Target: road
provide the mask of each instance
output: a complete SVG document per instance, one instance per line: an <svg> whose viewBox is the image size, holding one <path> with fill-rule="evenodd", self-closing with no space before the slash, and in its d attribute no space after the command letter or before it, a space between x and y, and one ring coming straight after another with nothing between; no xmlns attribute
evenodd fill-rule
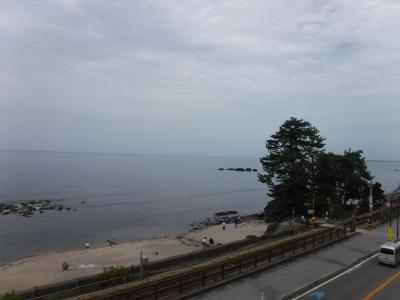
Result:
<svg viewBox="0 0 400 300"><path fill-rule="evenodd" d="M259 300L263 294L263 300L275 300L279 299L283 296L328 274L341 269L362 257L370 251L376 250L380 245L386 241L387 234L387 225L382 225L371 231L362 231L363 233L305 256L271 269L255 274L213 290L204 293L192 298L198 300L220 300L225 299L236 300ZM394 271L394 269L386 268L380 268L387 272ZM334 299L353 299L350 297L338 297ZM379 283L377 280L373 286L371 282L371 289ZM349 281L348 285L353 285Z"/></svg>
<svg viewBox="0 0 400 300"><path fill-rule="evenodd" d="M295 298L297 300L314 300L318 299L325 300L348 299L361 300L396 300L400 299L400 267L392 267L378 264L376 256L372 258L362 265L343 274L338 277L307 292L306 295Z"/></svg>

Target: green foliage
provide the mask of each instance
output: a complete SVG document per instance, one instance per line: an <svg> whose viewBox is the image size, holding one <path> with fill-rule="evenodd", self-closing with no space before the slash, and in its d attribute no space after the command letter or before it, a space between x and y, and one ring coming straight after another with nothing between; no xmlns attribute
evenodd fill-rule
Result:
<svg viewBox="0 0 400 300"><path fill-rule="evenodd" d="M345 151L343 155L339 155L331 153L323 153L319 155L317 162L316 170L317 202L319 205L316 210L321 213L328 209L329 204L343 205L343 207L356 205L356 203L360 205L361 212L368 211L369 203L368 199L370 192L370 186L372 178L367 166L361 150L353 151L350 149ZM379 182L373 183L373 203L375 208L381 207L385 198L384 193Z"/></svg>
<svg viewBox="0 0 400 300"><path fill-rule="evenodd" d="M352 202L356 199L360 199L363 195L365 190L368 189L370 180L372 179L370 173L367 169L365 158L361 155L363 154L362 150L353 151L350 149L345 151L344 150L342 169L341 168L342 180L343 198L346 202L350 200Z"/></svg>
<svg viewBox="0 0 400 300"><path fill-rule="evenodd" d="M331 153L321 153L318 157L316 161L316 172L315 176L316 184L316 203L318 204L317 211L326 210L329 204L342 204L341 196L338 190L338 182L340 181L341 167L341 162L342 156Z"/></svg>
<svg viewBox="0 0 400 300"><path fill-rule="evenodd" d="M0 300L22 300L22 297L15 292L13 289L11 292L7 292L6 294L2 295L0 295Z"/></svg>
<svg viewBox="0 0 400 300"><path fill-rule="evenodd" d="M102 273L99 275L99 279L102 281L114 278L123 277L127 276L129 273L129 268L122 266L112 266L108 268L104 268Z"/></svg>
<svg viewBox="0 0 400 300"><path fill-rule="evenodd" d="M308 122L300 119L291 118L282 124L278 131L265 142L268 154L260 159L265 173L259 175L259 180L267 185L269 189L269 194L272 198L265 208L265 213L268 218L276 220L291 216L294 209L296 215L306 213L306 208L314 205L317 215L324 215L331 204L341 206L345 208L359 203L361 212L368 211L368 198L372 176L368 170L362 150L345 150L343 154L326 153L324 149L324 138L319 135L319 131ZM383 203L385 197L380 183L376 182L373 186L373 199L375 208L380 207Z"/></svg>
<svg viewBox="0 0 400 300"><path fill-rule="evenodd" d="M319 131L308 122L301 119L291 118L284 122L276 133L271 136L266 142L266 147L269 153L260 159L265 174L259 174L259 181L266 184L269 189L269 194L272 198L265 210L267 217L278 219L291 216L293 209L296 214L305 212L305 203L309 202L314 189L314 177L315 173L314 162L316 156L324 151L324 138L319 135Z"/></svg>
<svg viewBox="0 0 400 300"><path fill-rule="evenodd" d="M386 198L385 197L384 192L382 188L382 186L379 182L375 182L372 187L373 208L375 209L378 208L382 207ZM366 188L363 193L363 195L359 202L360 210L360 212L365 212L369 211L369 195L370 193L368 188Z"/></svg>

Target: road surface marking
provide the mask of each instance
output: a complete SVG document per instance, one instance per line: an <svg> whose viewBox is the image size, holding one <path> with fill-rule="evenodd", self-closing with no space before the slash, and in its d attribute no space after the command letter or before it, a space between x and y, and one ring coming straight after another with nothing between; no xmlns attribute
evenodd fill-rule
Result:
<svg viewBox="0 0 400 300"><path fill-rule="evenodd" d="M321 291L315 291L311 293L310 296L312 296L316 298L316 299L320 299L324 298L325 294L325 292Z"/></svg>
<svg viewBox="0 0 400 300"><path fill-rule="evenodd" d="M389 284L398 277L400 276L400 272L399 272L395 274L387 280L381 284L366 296L362 299L364 300L368 300L370 299L381 290L386 286Z"/></svg>
<svg viewBox="0 0 400 300"><path fill-rule="evenodd" d="M328 280L315 287L300 295L296 297L291 299L292 300L297 300L320 288L321 287L341 277L353 271L358 268L365 263L374 258L378 256L379 253L377 253L363 261L356 265Z"/></svg>

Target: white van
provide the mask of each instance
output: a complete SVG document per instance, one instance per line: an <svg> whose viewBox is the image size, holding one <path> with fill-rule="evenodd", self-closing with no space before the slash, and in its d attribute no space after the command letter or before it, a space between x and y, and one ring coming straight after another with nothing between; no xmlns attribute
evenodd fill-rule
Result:
<svg viewBox="0 0 400 300"><path fill-rule="evenodd" d="M397 243L391 242L389 242L384 244L380 247L379 252L378 259L379 263L387 264L396 266L398 262L399 264L400 262L400 242L395 242Z"/></svg>

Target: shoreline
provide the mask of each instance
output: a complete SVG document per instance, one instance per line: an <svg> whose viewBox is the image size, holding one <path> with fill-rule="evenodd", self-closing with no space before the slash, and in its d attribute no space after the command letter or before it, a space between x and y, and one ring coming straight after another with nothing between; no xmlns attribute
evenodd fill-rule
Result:
<svg viewBox="0 0 400 300"><path fill-rule="evenodd" d="M109 234L112 239L116 238L118 244L146 241L167 238L180 238L184 236L188 233L199 229L203 229L212 225L216 225L215 221L218 221L216 215L213 218L209 217L201 221L193 221L190 225L186 225L184 229L168 233L154 233L149 235L149 237L132 239L133 238L118 238L118 235ZM4 267L17 261L20 261L28 258L59 253L70 251L85 249L84 244L86 240L83 240L78 243L71 244L53 247L47 247L47 249L34 250L30 252L32 253L18 255L13 258L4 258L4 260L0 262L0 268ZM87 239L90 244L90 249L103 248L108 246L106 237L100 238L96 236L93 240ZM253 213L242 216L242 221L257 220L257 213ZM214 220L214 222L210 222L210 220Z"/></svg>
<svg viewBox="0 0 400 300"><path fill-rule="evenodd" d="M97 245L87 249L83 247L69 250L51 251L36 255L29 256L9 263L0 267L0 294L14 289L19 290L25 290L38 286L71 280L81 277L101 273L103 268L115 265L129 266L138 264L140 259L140 252L151 261L156 261L170 257L185 254L202 248L202 239L205 237L214 239L216 245L223 244L244 239L249 235L261 236L266 230L268 225L264 220L246 219L236 228L232 223L226 225L226 230L222 230L222 225L212 225L202 228L192 229L182 233L142 240L129 241L116 244L112 247ZM65 262L69 265L69 271L62 271L61 265Z"/></svg>

